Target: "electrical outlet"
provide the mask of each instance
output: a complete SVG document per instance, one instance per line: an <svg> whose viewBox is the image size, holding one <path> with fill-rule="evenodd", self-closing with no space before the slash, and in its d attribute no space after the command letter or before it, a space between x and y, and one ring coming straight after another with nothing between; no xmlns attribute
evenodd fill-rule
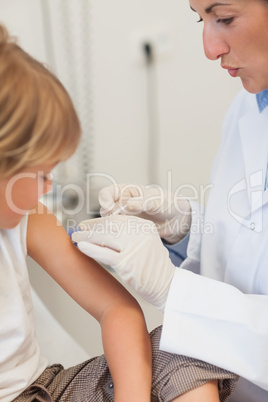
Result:
<svg viewBox="0 0 268 402"><path fill-rule="evenodd" d="M140 65L144 65L146 59L145 58L143 47L145 43L149 43L152 47L153 55L156 61L166 60L172 56L173 46L172 35L170 29L167 25L161 24L155 24L153 25L149 25L143 28L138 29L132 33L131 38L131 56L134 62Z"/></svg>

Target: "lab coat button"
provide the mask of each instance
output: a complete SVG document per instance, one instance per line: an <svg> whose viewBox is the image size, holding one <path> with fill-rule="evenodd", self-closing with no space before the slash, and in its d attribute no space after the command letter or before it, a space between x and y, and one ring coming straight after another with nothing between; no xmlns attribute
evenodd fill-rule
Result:
<svg viewBox="0 0 268 402"><path fill-rule="evenodd" d="M250 225L250 229L254 231L256 227L254 222L253 221Z"/></svg>

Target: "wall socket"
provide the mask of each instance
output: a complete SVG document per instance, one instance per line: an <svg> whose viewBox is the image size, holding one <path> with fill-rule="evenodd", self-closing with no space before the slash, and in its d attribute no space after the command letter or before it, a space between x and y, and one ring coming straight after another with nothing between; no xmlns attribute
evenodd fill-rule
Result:
<svg viewBox="0 0 268 402"><path fill-rule="evenodd" d="M149 25L143 28L140 28L134 31L131 36L131 58L136 64L143 65L145 64L145 57L143 47L146 42L152 45L153 55L156 61L163 61L170 58L172 55L173 47L173 43L172 36L170 28L166 25L162 24L156 24L152 25Z"/></svg>

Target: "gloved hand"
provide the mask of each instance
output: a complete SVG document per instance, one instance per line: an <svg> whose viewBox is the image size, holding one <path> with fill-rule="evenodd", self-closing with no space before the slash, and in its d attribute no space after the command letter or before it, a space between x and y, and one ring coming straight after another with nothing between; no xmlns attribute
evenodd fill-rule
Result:
<svg viewBox="0 0 268 402"><path fill-rule="evenodd" d="M191 223L191 206L187 199L162 189L160 186L153 185L149 186L126 184L120 185L110 186L102 189L99 194L99 202L101 206L100 212L101 216L106 216L118 210L119 206L126 207L122 212L124 214L133 215L150 220L155 223L160 236L162 238L169 243L173 244L181 240L189 231Z"/></svg>
<svg viewBox="0 0 268 402"><path fill-rule="evenodd" d="M112 215L105 218L99 218L81 222L80 225L82 231L72 233L72 240L77 243L78 247L82 252L103 264L111 266L118 274L124 283L129 285L139 294L145 299L160 309L164 310L165 305L171 282L175 271L175 267L170 260L168 250L163 246L157 230L153 222L136 217L123 215Z"/></svg>

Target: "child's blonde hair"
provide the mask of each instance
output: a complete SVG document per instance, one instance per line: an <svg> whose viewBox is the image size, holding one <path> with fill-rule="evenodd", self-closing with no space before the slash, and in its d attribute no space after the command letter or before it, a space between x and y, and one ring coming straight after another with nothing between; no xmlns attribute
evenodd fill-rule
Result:
<svg viewBox="0 0 268 402"><path fill-rule="evenodd" d="M66 90L53 73L20 48L9 35L7 29L0 24L0 178L8 177L20 171L21 169L42 164L53 164L66 159L73 154L79 142L81 134L80 124L72 102Z"/></svg>

